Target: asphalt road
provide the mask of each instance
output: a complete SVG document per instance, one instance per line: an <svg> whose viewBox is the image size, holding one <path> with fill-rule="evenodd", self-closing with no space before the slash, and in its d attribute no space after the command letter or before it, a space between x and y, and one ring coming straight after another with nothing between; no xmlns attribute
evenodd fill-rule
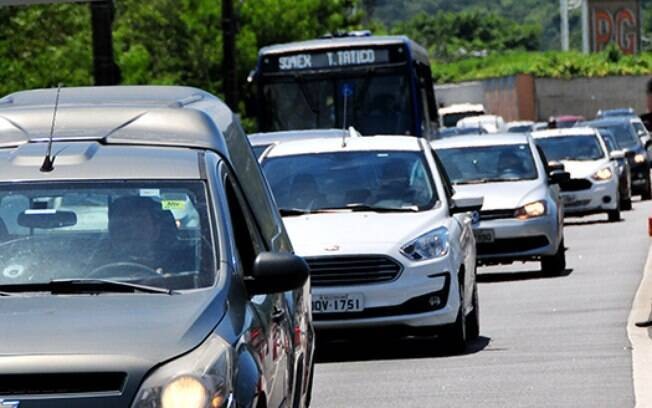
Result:
<svg viewBox="0 0 652 408"><path fill-rule="evenodd" d="M623 213L624 221L612 224L606 222L606 216L569 220L565 229L568 267L567 276L546 279L537 272L538 264L520 264L512 266L480 269L481 338L473 344L467 354L459 356L446 355L438 351L434 342L413 340L389 341L379 338L365 342L332 344L318 351L314 388L313 407L554 407L632 407L634 403L630 347L626 332L627 318L641 277L649 247L647 235L647 217L652 215L652 204L636 202L633 212Z"/></svg>

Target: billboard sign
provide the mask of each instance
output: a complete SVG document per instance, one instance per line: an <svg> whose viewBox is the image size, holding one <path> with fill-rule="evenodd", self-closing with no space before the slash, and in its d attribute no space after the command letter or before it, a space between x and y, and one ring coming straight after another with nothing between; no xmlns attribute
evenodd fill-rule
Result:
<svg viewBox="0 0 652 408"><path fill-rule="evenodd" d="M635 54L640 51L641 33L641 13L640 0L587 0L588 4L590 40L590 51L597 52L604 50L610 44L615 44L626 54Z"/></svg>

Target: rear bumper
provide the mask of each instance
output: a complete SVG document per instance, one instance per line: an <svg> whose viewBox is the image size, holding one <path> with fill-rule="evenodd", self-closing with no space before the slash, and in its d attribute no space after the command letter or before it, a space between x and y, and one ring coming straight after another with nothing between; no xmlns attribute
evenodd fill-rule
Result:
<svg viewBox="0 0 652 408"><path fill-rule="evenodd" d="M618 208L618 181L615 177L606 182L593 182L591 188L586 190L566 192L562 190L561 195L564 204L564 215L570 215L579 216L615 210Z"/></svg>
<svg viewBox="0 0 652 408"><path fill-rule="evenodd" d="M509 219L501 219L486 221L482 221L477 225L476 229L493 229L495 239L493 243L477 243L477 253L479 264L483 265L519 261L538 260L541 256L552 255L558 250L560 239L560 229L556 214L548 214L544 216L527 220Z"/></svg>

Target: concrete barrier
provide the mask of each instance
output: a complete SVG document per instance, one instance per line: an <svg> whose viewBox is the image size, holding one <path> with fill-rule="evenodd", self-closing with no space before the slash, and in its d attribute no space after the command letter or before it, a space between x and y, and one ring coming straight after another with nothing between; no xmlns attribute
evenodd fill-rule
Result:
<svg viewBox="0 0 652 408"><path fill-rule="evenodd" d="M547 120L550 116L565 115L579 115L592 119L599 109L630 107L641 113L646 111L645 96L645 86L650 76L614 76L598 78L577 78L568 80L548 78L535 78L529 75L518 75L456 84L435 85L435 90L438 102L445 106L456 103L482 103L489 113L501 115L508 121L515 120Z"/></svg>

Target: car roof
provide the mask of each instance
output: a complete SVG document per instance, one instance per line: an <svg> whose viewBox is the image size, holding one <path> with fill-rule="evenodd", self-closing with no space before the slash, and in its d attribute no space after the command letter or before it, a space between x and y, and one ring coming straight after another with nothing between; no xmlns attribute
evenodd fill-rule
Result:
<svg viewBox="0 0 652 408"><path fill-rule="evenodd" d="M336 37L324 38L281 44L277 44L261 48L259 52L259 56L309 51L322 50L333 48L354 47L373 47L404 44L409 45L414 55L420 59L428 60L428 53L425 48L410 39L406 36L346 36L342 37Z"/></svg>
<svg viewBox="0 0 652 408"><path fill-rule="evenodd" d="M438 149L487 146L502 145L519 144L528 143L530 139L527 133L495 133L493 134L476 135L464 136L460 136L436 140L431 143L434 148Z"/></svg>
<svg viewBox="0 0 652 408"><path fill-rule="evenodd" d="M553 121L554 120L558 122L570 122L582 120L585 118L583 116L575 115L561 115L559 116L553 117Z"/></svg>
<svg viewBox="0 0 652 408"><path fill-rule="evenodd" d="M343 146L342 140L333 138L296 141L278 144L270 150L266 158L294 155L357 151L421 151L420 139L412 136L369 136L350 138L346 138L346 146Z"/></svg>
<svg viewBox="0 0 652 408"><path fill-rule="evenodd" d="M581 126L583 127L578 127L555 129L549 129L537 131L531 133L532 137L537 138L559 137L564 136L579 136L596 135L596 131L594 128Z"/></svg>
<svg viewBox="0 0 652 408"><path fill-rule="evenodd" d="M43 143L28 143L15 148L0 149L0 172L3 181L52 181L89 180L124 180L129 179L154 180L200 179L199 153L195 150L175 147L104 145L94 141L78 141L74 142L58 142L53 144L53 150L56 154L53 172L40 171L45 156L47 144Z"/></svg>
<svg viewBox="0 0 652 408"><path fill-rule="evenodd" d="M582 122L582 124L588 126L592 127L609 126L614 126L626 124L631 124L633 118L625 116L621 116L617 117L610 117L592 120L593 121Z"/></svg>
<svg viewBox="0 0 652 408"><path fill-rule="evenodd" d="M256 133L248 135L251 146L256 146L267 145L280 142L287 142L301 140L317 139L336 138L341 140L344 137L350 137L350 130L336 129L317 129L315 130L300 130L284 131L261 133Z"/></svg>
<svg viewBox="0 0 652 408"><path fill-rule="evenodd" d="M462 104L455 104L441 108L439 110L440 115L459 113L470 112L476 112L480 111L484 112L486 110L482 104L476 104L464 103Z"/></svg>
<svg viewBox="0 0 652 408"><path fill-rule="evenodd" d="M54 134L54 140L98 140L105 144L125 144L204 148L228 154L223 135L236 120L229 108L215 96L196 88L169 86L117 86L113 87L82 87L61 89ZM52 122L53 110L57 89L39 89L10 94L0 100L0 147L15 147L25 143L47 140Z"/></svg>

